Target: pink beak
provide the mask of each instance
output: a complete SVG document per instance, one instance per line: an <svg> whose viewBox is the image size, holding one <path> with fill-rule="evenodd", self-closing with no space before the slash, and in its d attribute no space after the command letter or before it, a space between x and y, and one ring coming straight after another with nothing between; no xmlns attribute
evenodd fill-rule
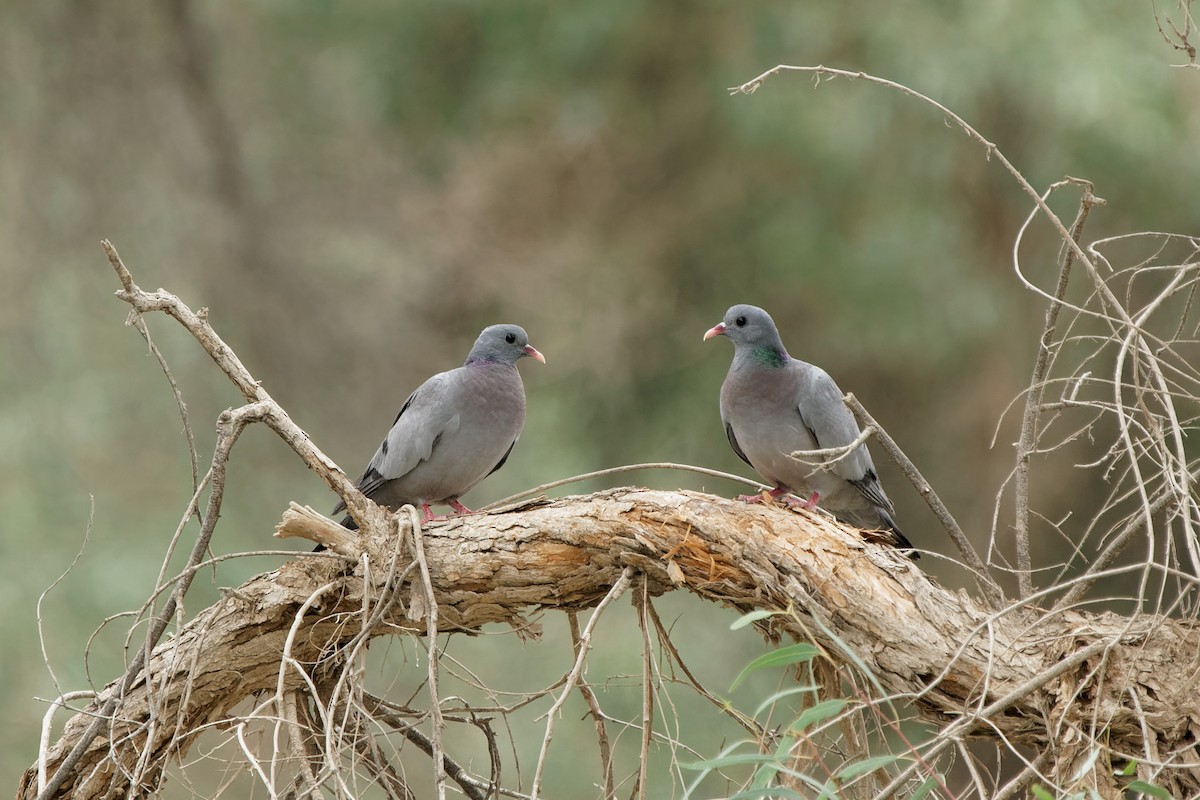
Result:
<svg viewBox="0 0 1200 800"><path fill-rule="evenodd" d="M525 354L544 364L546 363L543 355L535 348L530 345L525 345L524 350Z"/></svg>
<svg viewBox="0 0 1200 800"><path fill-rule="evenodd" d="M726 327L723 323L719 323L708 330L704 335L703 340L707 341L715 336L722 335L726 332Z"/></svg>

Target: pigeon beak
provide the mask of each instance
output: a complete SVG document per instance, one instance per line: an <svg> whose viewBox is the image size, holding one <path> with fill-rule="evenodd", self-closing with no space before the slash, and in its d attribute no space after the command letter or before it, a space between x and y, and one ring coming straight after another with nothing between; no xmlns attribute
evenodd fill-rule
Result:
<svg viewBox="0 0 1200 800"><path fill-rule="evenodd" d="M704 334L703 340L706 341L716 336L725 334L726 330L724 323L718 323Z"/></svg>
<svg viewBox="0 0 1200 800"><path fill-rule="evenodd" d="M546 363L543 355L535 348L530 345L526 345L523 349L525 354L544 364Z"/></svg>

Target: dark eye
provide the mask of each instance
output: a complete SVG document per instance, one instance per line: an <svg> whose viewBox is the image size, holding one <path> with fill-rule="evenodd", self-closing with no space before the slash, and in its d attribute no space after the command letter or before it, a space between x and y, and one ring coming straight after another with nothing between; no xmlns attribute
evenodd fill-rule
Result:
<svg viewBox="0 0 1200 800"><path fill-rule="evenodd" d="M746 316L738 316L735 321L736 326L740 327L744 327L747 322Z"/></svg>
<svg viewBox="0 0 1200 800"><path fill-rule="evenodd" d="M505 335L505 341L510 344L515 343L516 337L514 333L509 333Z"/></svg>

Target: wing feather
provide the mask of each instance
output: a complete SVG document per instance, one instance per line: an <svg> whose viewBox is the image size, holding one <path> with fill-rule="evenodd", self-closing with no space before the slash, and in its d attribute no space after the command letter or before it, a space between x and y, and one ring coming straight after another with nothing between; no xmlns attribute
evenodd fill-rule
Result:
<svg viewBox="0 0 1200 800"><path fill-rule="evenodd" d="M452 411L452 403L447 402L449 373L439 373L428 380L410 395L400 410L390 430L356 483L356 487L370 498L385 484L405 475L423 461L428 460L441 437L448 432L456 431L460 422L459 416ZM332 513L336 514L345 509L344 503L339 503Z"/></svg>
<svg viewBox="0 0 1200 800"><path fill-rule="evenodd" d="M737 440L731 424L725 422L725 431L729 442L736 455L747 464L753 466L739 444Z"/></svg>
<svg viewBox="0 0 1200 800"><path fill-rule="evenodd" d="M825 371L816 366L805 364L797 408L803 422L813 435L819 449L844 447L850 444L860 435L861 431L851 411L844 403L842 393L833 380ZM832 465L833 472L849 482L872 503L891 513L893 506L880 486L869 451L865 443Z"/></svg>

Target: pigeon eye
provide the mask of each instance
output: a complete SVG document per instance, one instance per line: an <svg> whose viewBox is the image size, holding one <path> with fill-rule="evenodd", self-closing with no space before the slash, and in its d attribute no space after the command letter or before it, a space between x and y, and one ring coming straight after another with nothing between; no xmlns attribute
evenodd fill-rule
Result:
<svg viewBox="0 0 1200 800"><path fill-rule="evenodd" d="M510 344L515 343L516 337L514 333L509 333L505 335L505 341Z"/></svg>
<svg viewBox="0 0 1200 800"><path fill-rule="evenodd" d="M736 326L740 327L744 327L747 322L746 316L738 316L735 321Z"/></svg>

